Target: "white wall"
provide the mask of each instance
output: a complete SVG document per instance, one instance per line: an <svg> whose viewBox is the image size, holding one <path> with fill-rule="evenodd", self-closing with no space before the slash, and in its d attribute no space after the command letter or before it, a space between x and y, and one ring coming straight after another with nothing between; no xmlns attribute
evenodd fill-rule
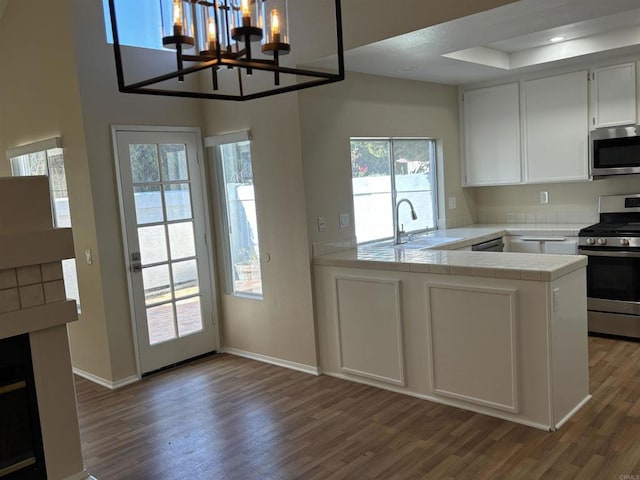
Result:
<svg viewBox="0 0 640 480"><path fill-rule="evenodd" d="M309 238L313 242L349 241L354 236L349 137L429 137L439 139L442 148L439 153L444 167L444 183L440 185L441 197L457 196L457 209L451 210L440 204L441 223L450 226L472 223L474 218L472 192L464 192L460 185L460 153L457 91L456 87L350 73L343 82L300 92L300 109ZM351 220L349 228L339 229L339 213L349 213ZM320 216L325 217L327 226L325 232L317 232L316 218Z"/></svg>
<svg viewBox="0 0 640 480"><path fill-rule="evenodd" d="M204 103L206 119L205 135L214 135L250 129L252 137L251 148L260 245L264 298L260 300L237 297L221 292L220 308L223 321L223 346L311 367L317 366L311 291L310 263L306 225L304 184L303 180L297 93L291 93L242 103L234 102L212 101ZM219 276L223 276L223 258L218 247ZM210 189L212 202L219 208L215 188ZM221 244L221 233L218 227L216 233L217 245ZM213 157L209 151L209 163Z"/></svg>

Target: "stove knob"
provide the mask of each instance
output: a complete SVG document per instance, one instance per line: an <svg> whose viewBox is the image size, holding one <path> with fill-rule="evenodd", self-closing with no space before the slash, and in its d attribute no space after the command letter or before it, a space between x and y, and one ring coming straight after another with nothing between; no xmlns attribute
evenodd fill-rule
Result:
<svg viewBox="0 0 640 480"><path fill-rule="evenodd" d="M606 238L598 238L596 242L597 242L598 245L606 245L607 241Z"/></svg>
<svg viewBox="0 0 640 480"><path fill-rule="evenodd" d="M595 239L593 238L587 238L586 241L587 244L590 245L594 245L595 243Z"/></svg>
<svg viewBox="0 0 640 480"><path fill-rule="evenodd" d="M623 238L621 239L620 240L620 244L624 246L628 246L629 244L629 239Z"/></svg>

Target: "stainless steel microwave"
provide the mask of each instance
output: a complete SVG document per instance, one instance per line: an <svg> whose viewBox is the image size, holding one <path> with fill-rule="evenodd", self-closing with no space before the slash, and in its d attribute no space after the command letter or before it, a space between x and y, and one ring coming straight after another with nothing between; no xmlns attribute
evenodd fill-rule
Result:
<svg viewBox="0 0 640 480"><path fill-rule="evenodd" d="M594 177L623 174L640 174L640 125L596 129L590 133L591 173Z"/></svg>

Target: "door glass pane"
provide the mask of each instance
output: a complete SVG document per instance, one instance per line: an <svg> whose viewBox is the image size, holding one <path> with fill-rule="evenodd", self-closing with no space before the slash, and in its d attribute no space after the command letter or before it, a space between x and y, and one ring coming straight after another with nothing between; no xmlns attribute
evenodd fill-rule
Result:
<svg viewBox="0 0 640 480"><path fill-rule="evenodd" d="M160 181L157 153L157 148L155 144L134 144L129 145L131 166L132 178L134 183L143 183L156 182Z"/></svg>
<svg viewBox="0 0 640 480"><path fill-rule="evenodd" d="M169 235L169 240L171 256L172 260L195 256L195 247L193 226L193 222L182 222L184 223L170 224L168 225Z"/></svg>
<svg viewBox="0 0 640 480"><path fill-rule="evenodd" d="M190 261L178 262L172 264L174 283L174 295L177 298L198 294L199 292L198 276L196 260L188 260Z"/></svg>
<svg viewBox="0 0 640 480"><path fill-rule="evenodd" d="M190 191L190 187L188 183L182 183L178 184L170 184L164 186L165 201L167 212L167 220L174 220L191 219L192 217Z"/></svg>
<svg viewBox="0 0 640 480"><path fill-rule="evenodd" d="M164 144L159 146L160 150L162 177L163 181L189 180L189 175L187 162L185 145L181 144L177 145L168 145Z"/></svg>
<svg viewBox="0 0 640 480"><path fill-rule="evenodd" d="M169 303L149 308L146 309L149 340L150 345L153 345L174 339L177 337L174 317L173 304Z"/></svg>
<svg viewBox="0 0 640 480"><path fill-rule="evenodd" d="M351 149L352 182L354 205L354 221L358 243L379 239L393 237L393 218L391 184L392 185L390 165L390 150L388 141L364 140L351 140Z"/></svg>
<svg viewBox="0 0 640 480"><path fill-rule="evenodd" d="M142 264L145 265L166 261L168 260L167 246L166 241L165 229L164 225L156 225L158 226L142 227L138 228L139 244Z"/></svg>
<svg viewBox="0 0 640 480"><path fill-rule="evenodd" d="M47 151L50 186L53 204L53 212L55 220L54 224L58 227L71 227L71 220L69 204L69 198L66 180L66 174L64 164L63 150L60 148L55 148Z"/></svg>
<svg viewBox="0 0 640 480"><path fill-rule="evenodd" d="M169 268L167 264L143 269L143 280L145 299L146 305L156 304L162 302L166 302L171 300L171 282L169 272Z"/></svg>
<svg viewBox="0 0 640 480"><path fill-rule="evenodd" d="M182 337L189 334L198 332L203 329L200 301L199 296L190 298L176 302L176 311L179 336Z"/></svg>
<svg viewBox="0 0 640 480"><path fill-rule="evenodd" d="M161 187L157 185L134 186L134 197L137 223L140 224L155 223L162 222L164 219L161 194Z"/></svg>

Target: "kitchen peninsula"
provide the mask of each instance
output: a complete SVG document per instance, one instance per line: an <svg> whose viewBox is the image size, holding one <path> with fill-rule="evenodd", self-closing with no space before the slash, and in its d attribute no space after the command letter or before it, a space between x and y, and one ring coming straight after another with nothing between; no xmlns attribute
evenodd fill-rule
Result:
<svg viewBox="0 0 640 480"><path fill-rule="evenodd" d="M319 353L322 373L371 385L548 430L556 430L589 400L586 299L586 258L582 256L435 250L400 249L389 246L366 246L314 258L314 272Z"/></svg>

